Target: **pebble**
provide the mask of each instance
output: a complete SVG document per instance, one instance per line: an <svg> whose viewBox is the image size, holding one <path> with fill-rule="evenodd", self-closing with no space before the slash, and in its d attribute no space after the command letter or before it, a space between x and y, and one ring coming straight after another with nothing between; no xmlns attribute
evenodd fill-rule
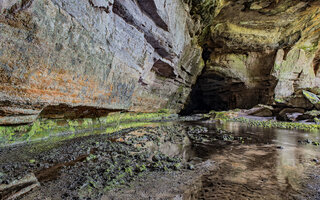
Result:
<svg viewBox="0 0 320 200"><path fill-rule="evenodd" d="M194 165L193 165L189 163L187 165L187 169L192 170L196 169L195 168Z"/></svg>

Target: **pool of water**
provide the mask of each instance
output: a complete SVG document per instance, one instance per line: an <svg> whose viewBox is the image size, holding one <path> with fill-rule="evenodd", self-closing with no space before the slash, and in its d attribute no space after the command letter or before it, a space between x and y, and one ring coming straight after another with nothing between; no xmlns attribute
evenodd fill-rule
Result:
<svg viewBox="0 0 320 200"><path fill-rule="evenodd" d="M320 157L320 147L316 145L320 140L320 132L315 132L311 133L302 131L278 129L272 129L249 127L239 123L229 123L221 125L209 124L199 122L195 124L208 127L208 135L215 137L217 128L221 128L230 131L232 136L242 138L242 141L237 143L219 142L200 145L195 149L198 156L213 160L217 163L219 169L202 178L202 187L198 195L198 199L320 199L320 167L319 163Z"/></svg>

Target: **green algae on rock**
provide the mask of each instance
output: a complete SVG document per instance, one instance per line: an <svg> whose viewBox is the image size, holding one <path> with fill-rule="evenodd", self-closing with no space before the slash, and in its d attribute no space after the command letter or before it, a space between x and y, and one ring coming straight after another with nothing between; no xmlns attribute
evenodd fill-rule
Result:
<svg viewBox="0 0 320 200"><path fill-rule="evenodd" d="M316 122L318 122L317 118L315 118L315 123L292 122L288 122L278 121L273 119L263 118L257 119L249 118L242 115L246 115L245 113L241 112L238 111L240 110L234 110L232 111L225 111L221 112L215 111L211 111L209 115L211 116L211 120L218 121L221 123L232 122L239 122L249 126L254 126L258 127L271 128L292 129L311 131L316 131L320 129L320 125ZM318 112L314 112L312 113L316 113Z"/></svg>
<svg viewBox="0 0 320 200"><path fill-rule="evenodd" d="M92 118L76 119L73 120L69 119L40 119L36 121L31 125L11 126L0 126L0 145L5 145L27 141L32 141L46 138L51 137L64 135L66 138L75 137L93 134L96 132L109 133L129 128L140 127L148 124L148 122L175 118L177 116L173 114L169 114L167 110L162 110L158 113L114 113L109 116L91 119Z"/></svg>
<svg viewBox="0 0 320 200"><path fill-rule="evenodd" d="M318 109L320 109L320 100L317 95L312 93L305 90L303 90L303 94L305 97L306 98Z"/></svg>
<svg viewBox="0 0 320 200"><path fill-rule="evenodd" d="M244 117L241 117L237 118L229 119L229 121L240 122L250 126L262 127L263 128L274 128L289 129L293 129L309 131L317 131L320 129L320 125L318 123L314 124L310 124L294 122L282 122L274 120L266 120L266 121L250 119Z"/></svg>

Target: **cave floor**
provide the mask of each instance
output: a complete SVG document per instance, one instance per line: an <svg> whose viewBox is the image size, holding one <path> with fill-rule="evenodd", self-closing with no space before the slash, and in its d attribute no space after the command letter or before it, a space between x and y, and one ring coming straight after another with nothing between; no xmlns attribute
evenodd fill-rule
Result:
<svg viewBox="0 0 320 200"><path fill-rule="evenodd" d="M312 132L292 130L250 127L237 122L231 122L220 124L209 123L205 121L177 122L152 123L146 127L137 128L106 135L96 135L65 140L50 140L12 146L0 149L0 199L7 199L179 199L320 199L320 148L317 143L320 139L320 132Z"/></svg>

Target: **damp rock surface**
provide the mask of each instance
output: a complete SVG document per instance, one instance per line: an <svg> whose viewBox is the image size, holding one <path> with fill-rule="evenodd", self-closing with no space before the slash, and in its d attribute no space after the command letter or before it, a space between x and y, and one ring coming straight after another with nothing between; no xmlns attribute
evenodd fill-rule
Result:
<svg viewBox="0 0 320 200"><path fill-rule="evenodd" d="M223 110L238 108L250 108L260 103L271 104L293 95L298 89L319 88L319 14L319 1L285 0L270 0L263 2L259 0L224 1L218 0L197 1L193 0L170 0L166 1L94 0L69 1L65 0L5 0L0 2L0 29L1 33L0 50L0 125L15 125L32 123L38 118L78 118L106 115L115 111L154 112L166 108L175 114L184 108L189 113L198 111ZM296 100L291 103L313 107L313 103Z"/></svg>
<svg viewBox="0 0 320 200"><path fill-rule="evenodd" d="M245 0L235 1L231 0L221 1L215 1L214 7L210 0L196 4L195 1L189 1L193 6L191 11L196 16L201 15L203 30L201 40L205 65L204 69L192 91L189 106L190 112L194 111L227 110L238 108L251 108L258 104L271 104L276 101L280 101L291 96L300 89L313 88L319 88L319 25L319 2L315 1L283 0L270 0L266 1L254 0ZM297 100L293 103L302 107L310 107L310 102L301 101Z"/></svg>
<svg viewBox="0 0 320 200"><path fill-rule="evenodd" d="M188 30L194 24L189 13L180 0L171 0L166 2L155 0L150 1L108 0L104 1L92 0L71 1L63 0L46 0L8 1L0 1L0 30L1 34L0 49L0 125L21 124L32 123L42 113L41 117L60 118L73 116L82 117L90 117L120 110L142 112L155 112L160 109L167 108L175 112L181 109L196 78L203 66L201 55L202 50Z"/></svg>

